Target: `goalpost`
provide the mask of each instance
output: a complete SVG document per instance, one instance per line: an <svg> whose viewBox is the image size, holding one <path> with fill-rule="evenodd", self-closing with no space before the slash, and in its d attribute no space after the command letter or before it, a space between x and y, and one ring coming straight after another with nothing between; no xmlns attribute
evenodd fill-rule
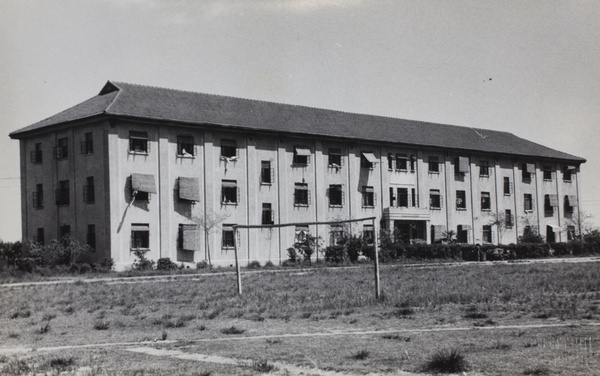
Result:
<svg viewBox="0 0 600 376"><path fill-rule="evenodd" d="M281 224L263 225L233 225L234 252L236 269L238 294L242 295L242 286L240 265L238 256L237 233L237 229L256 229L269 228L267 229L295 226L323 225L340 224L356 222L371 221L373 230L374 261L375 283L375 295L377 300L381 298L380 278L378 254L377 239L377 232L375 224L376 217L365 217L367 218L351 219L346 220L324 221L302 222L297 222Z"/></svg>

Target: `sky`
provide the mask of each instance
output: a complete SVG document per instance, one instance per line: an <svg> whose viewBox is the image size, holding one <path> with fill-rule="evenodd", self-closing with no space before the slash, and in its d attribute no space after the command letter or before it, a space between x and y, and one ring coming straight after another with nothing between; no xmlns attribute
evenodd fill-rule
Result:
<svg viewBox="0 0 600 376"><path fill-rule="evenodd" d="M587 159L580 173L581 210L595 216L594 223L600 226L600 198L595 195L600 177L600 1L504 1L422 0L418 1L316 0L170 0L1 0L0 7L0 137L0 179L0 240L9 241L20 240L19 141L9 139L8 133L48 117L96 95L108 80L408 119L506 131L540 144Z"/></svg>

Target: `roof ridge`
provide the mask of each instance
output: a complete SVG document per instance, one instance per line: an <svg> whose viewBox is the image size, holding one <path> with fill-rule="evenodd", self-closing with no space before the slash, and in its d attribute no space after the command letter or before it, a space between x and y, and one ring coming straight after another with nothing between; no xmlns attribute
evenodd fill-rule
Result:
<svg viewBox="0 0 600 376"><path fill-rule="evenodd" d="M108 80L106 85L110 84L116 87L117 89L116 91L117 93L108 105L103 111L104 114L108 114L109 111L111 107L117 100L117 99L121 93L121 88L117 85L120 83L116 82L112 82L109 80Z"/></svg>

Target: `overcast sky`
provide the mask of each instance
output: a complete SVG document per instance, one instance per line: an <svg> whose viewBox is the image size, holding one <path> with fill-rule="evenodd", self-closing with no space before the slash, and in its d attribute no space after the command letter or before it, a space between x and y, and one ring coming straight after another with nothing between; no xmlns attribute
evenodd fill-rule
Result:
<svg viewBox="0 0 600 376"><path fill-rule="evenodd" d="M250 1L212 0L198 1L122 0L83 1L75 0L1 0L0 5L0 125L0 231L0 240L20 239L20 210L18 141L8 139L8 133L52 115L96 95L106 81L110 80L356 112L506 131L547 146L588 159L580 176L581 209L594 215L600 225L600 196L596 196L600 181L600 1L398 1L326 0Z"/></svg>

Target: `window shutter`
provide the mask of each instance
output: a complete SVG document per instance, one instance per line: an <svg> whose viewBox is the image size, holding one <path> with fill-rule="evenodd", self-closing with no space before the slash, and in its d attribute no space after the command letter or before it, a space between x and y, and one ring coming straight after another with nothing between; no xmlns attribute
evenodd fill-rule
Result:
<svg viewBox="0 0 600 376"><path fill-rule="evenodd" d="M236 192L236 203L240 203L240 188L236 186L235 188Z"/></svg>
<svg viewBox="0 0 600 376"><path fill-rule="evenodd" d="M377 204L377 193L373 192L373 206L376 206Z"/></svg>
<svg viewBox="0 0 600 376"><path fill-rule="evenodd" d="M345 204L345 193L342 189L341 194L341 201L343 207Z"/></svg>
<svg viewBox="0 0 600 376"><path fill-rule="evenodd" d="M199 233L198 226L194 225L184 225L182 229L183 242L182 243L182 249L192 251L196 251L199 249L198 245Z"/></svg>
<svg viewBox="0 0 600 376"><path fill-rule="evenodd" d="M311 203L311 197L310 190L307 190L307 204L310 205Z"/></svg>

